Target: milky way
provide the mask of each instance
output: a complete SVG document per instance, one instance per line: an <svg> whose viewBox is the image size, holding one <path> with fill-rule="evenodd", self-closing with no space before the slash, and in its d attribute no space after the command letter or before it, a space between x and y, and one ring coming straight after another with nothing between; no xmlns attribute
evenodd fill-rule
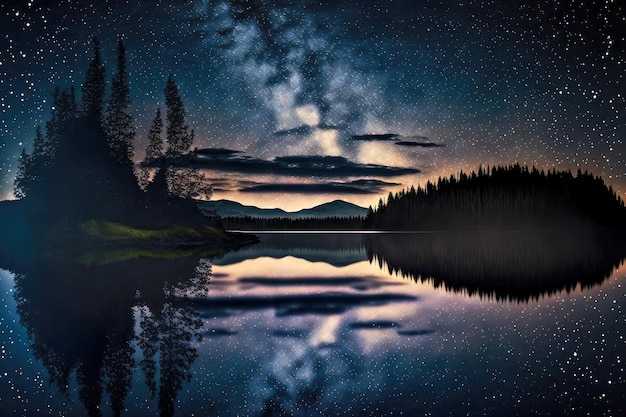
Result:
<svg viewBox="0 0 626 417"><path fill-rule="evenodd" d="M35 1L3 1L0 16L3 34L0 38L0 197L10 199L13 179L22 147L31 150L35 129L49 117L52 87L79 86L90 58L90 36L100 37L109 79L114 70L116 40L121 37L127 45L134 121L137 127L136 160L141 159L151 118L158 106L163 107L163 87L170 72L180 85L190 124L196 131L196 147L237 149L254 158L265 159L295 155L342 156L352 163L414 169L420 173L397 177L393 185L379 194L355 197L336 195L296 195L288 205L275 193L262 196L264 205L298 208L338 197L364 204L374 203L383 192L486 164L523 163L543 168L586 169L605 178L623 197L626 192L625 144L626 130L626 23L624 9L617 1L351 1L264 1L260 0L167 2L140 1L134 2ZM237 174L229 174L230 187L214 195L256 203L260 193L239 193ZM257 185L267 181L284 184L304 181L289 175L250 178ZM424 142L416 146L398 146L390 140L354 140L372 134L405 142ZM380 177L362 174L333 179L346 181ZM322 183L328 180L312 176L306 182ZM219 172L208 175L217 180L224 176Z"/></svg>

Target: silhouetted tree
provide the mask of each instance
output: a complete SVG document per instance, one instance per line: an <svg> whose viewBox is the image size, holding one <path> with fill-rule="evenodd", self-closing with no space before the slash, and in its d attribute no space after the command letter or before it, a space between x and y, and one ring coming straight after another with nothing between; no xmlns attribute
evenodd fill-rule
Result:
<svg viewBox="0 0 626 417"><path fill-rule="evenodd" d="M170 74L165 89L166 117L167 121L166 138L168 145L167 154L174 156L179 156L189 152L193 141L193 134L188 131L188 127L185 123L185 109L179 91L178 87Z"/></svg>
<svg viewBox="0 0 626 417"><path fill-rule="evenodd" d="M92 40L93 46L93 57L87 69L85 79L82 85L81 112L85 116L91 118L101 119L104 105L105 89L105 68L102 62L100 52L100 44L97 38L93 36Z"/></svg>
<svg viewBox="0 0 626 417"><path fill-rule="evenodd" d="M117 71L113 78L111 85L111 94L108 103L105 119L105 129L109 137L111 151L115 159L121 163L130 163L133 155L133 144L135 136L135 131L132 121L132 117L129 112L130 102L130 91L128 83L128 75L126 67L126 52L123 42L120 40L118 44L117 59Z"/></svg>
<svg viewBox="0 0 626 417"><path fill-rule="evenodd" d="M148 133L148 147L147 145L144 161L148 162L156 160L162 157L163 153L163 145L162 134L163 124L160 107L158 108L155 115Z"/></svg>
<svg viewBox="0 0 626 417"><path fill-rule="evenodd" d="M45 152L47 156L48 165L52 164L53 160L56 156L56 151L61 141L61 136L66 129L69 123L77 118L79 114L75 90L73 86L68 90L60 90L58 87L54 89L53 94L52 107L50 119L45 123L46 145Z"/></svg>
<svg viewBox="0 0 626 417"><path fill-rule="evenodd" d="M204 174L200 173L197 169L185 167L186 168L168 168L168 187L171 194L184 199L198 199L209 200L212 194L212 188L208 183Z"/></svg>
<svg viewBox="0 0 626 417"><path fill-rule="evenodd" d="M13 187L14 196L18 199L24 198L29 194L30 188L30 180L29 176L30 166L30 156L23 147L19 160L16 175L14 181L14 189Z"/></svg>

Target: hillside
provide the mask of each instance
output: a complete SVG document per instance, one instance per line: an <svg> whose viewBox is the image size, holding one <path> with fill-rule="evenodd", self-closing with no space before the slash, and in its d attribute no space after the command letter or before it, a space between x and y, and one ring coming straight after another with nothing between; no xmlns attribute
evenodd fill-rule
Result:
<svg viewBox="0 0 626 417"><path fill-rule="evenodd" d="M288 212L278 208L268 209L244 205L240 203L228 200L217 200L213 201L203 201L198 203L199 208L206 213L213 211L217 213L220 217L244 217L268 219L275 219L279 218L288 219L314 218L333 217L364 217L367 213L367 209L341 200L337 200L306 209L295 212Z"/></svg>

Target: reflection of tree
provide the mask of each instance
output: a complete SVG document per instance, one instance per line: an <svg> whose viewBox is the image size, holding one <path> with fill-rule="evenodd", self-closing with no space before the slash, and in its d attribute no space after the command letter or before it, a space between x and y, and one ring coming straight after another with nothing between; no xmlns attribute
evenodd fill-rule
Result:
<svg viewBox="0 0 626 417"><path fill-rule="evenodd" d="M131 342L124 337L125 333L121 332L117 332L109 335L108 339L107 348L105 352L102 372L106 382L106 389L110 396L110 404L115 416L120 416L125 404L125 400L130 386L135 365L133 357L134 350Z"/></svg>
<svg viewBox="0 0 626 417"><path fill-rule="evenodd" d="M145 373L148 387L155 394L157 368L154 358L159 357L159 406L162 415L173 415L174 401L184 382L190 379L189 369L196 357L194 342L198 340L201 321L198 314L185 304L179 296L198 296L206 294L211 265L203 261L197 266L198 258L184 258L173 261L139 259L100 266L81 265L62 261L41 261L26 271L16 274L15 282L17 307L21 322L27 329L35 358L39 359L47 369L51 381L63 393L67 392L71 374L75 371L79 397L89 416L101 416L101 401L107 400L115 416L121 415L130 389L136 364L133 358L135 339L145 355L139 364ZM141 328L141 335L135 336L134 313L138 309Z"/></svg>
<svg viewBox="0 0 626 417"><path fill-rule="evenodd" d="M398 273L415 281L432 282L435 287L444 286L447 290L458 291L501 299L524 301L563 290L571 291L578 285L584 288L598 284L608 277L624 258L625 248L613 235L586 230L575 232L521 232L398 234L368 235L365 244L370 262L377 260L381 268L386 264L390 273Z"/></svg>
<svg viewBox="0 0 626 417"><path fill-rule="evenodd" d="M140 364L146 378L146 384L153 396L157 393L156 377L157 373L157 359L159 373L158 402L162 417L174 415L174 404L177 393L182 387L183 383L191 378L189 371L191 365L197 357L197 353L193 343L201 340L198 331L203 324L197 312L189 307L171 302L166 302L158 313L152 314L144 308L140 311L141 324L141 331L138 337L138 343L143 352L143 358Z"/></svg>
<svg viewBox="0 0 626 417"><path fill-rule="evenodd" d="M170 416L174 414L174 403L177 393L182 387L183 382L188 381L191 377L189 368L198 355L192 343L199 340L199 335L198 331L202 325L199 315L189 308L179 307L167 302L162 309L159 344L160 348L160 375L159 406L162 416Z"/></svg>

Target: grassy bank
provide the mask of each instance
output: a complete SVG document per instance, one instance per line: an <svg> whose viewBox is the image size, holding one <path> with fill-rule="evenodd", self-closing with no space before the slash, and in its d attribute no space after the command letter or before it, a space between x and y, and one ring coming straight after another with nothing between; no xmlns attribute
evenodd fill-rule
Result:
<svg viewBox="0 0 626 417"><path fill-rule="evenodd" d="M79 229L82 234L89 239L106 243L135 243L176 244L180 245L191 244L211 243L228 239L224 231L210 226L203 226L200 228L195 228L187 226L173 226L168 228L156 229L143 229L120 223L93 219L90 219L79 224Z"/></svg>

